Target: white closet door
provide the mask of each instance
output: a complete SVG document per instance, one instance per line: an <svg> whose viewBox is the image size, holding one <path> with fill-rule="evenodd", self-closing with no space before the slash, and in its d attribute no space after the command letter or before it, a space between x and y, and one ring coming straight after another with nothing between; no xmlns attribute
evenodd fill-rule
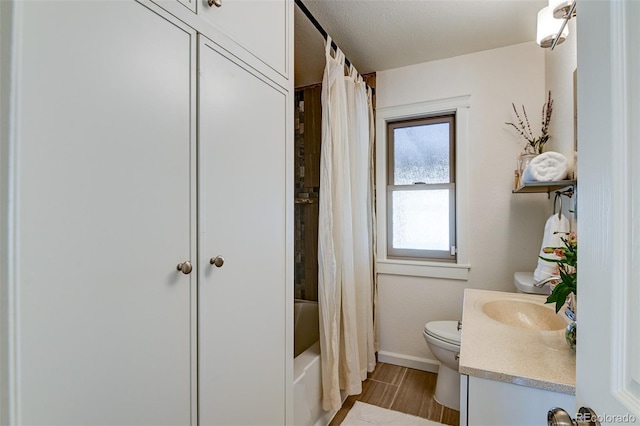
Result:
<svg viewBox="0 0 640 426"><path fill-rule="evenodd" d="M15 165L14 319L15 369L13 421L18 424L110 425L183 425L195 423L193 365L196 274L184 275L175 269L178 262L195 259L194 127L195 34L142 5L131 1L101 2L17 2L18 51Z"/></svg>
<svg viewBox="0 0 640 426"><path fill-rule="evenodd" d="M287 304L286 291L286 234L285 224L287 108L285 93L249 68L237 64L216 49L216 45L201 36L199 46L199 253L201 268L199 272L199 416L201 425L283 425L285 421L285 402L287 357L293 356L285 349ZM224 257L224 263L220 268L210 264L209 259L219 255Z"/></svg>

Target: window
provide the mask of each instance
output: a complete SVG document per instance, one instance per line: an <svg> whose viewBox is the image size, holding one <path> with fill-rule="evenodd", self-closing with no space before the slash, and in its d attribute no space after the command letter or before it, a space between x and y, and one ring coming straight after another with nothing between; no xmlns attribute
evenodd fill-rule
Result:
<svg viewBox="0 0 640 426"><path fill-rule="evenodd" d="M469 123L471 107L471 95L458 96L376 108L376 204L377 232L376 261L377 273L384 275L397 275L458 280L468 280L471 267L468 255L468 156L471 140L469 133ZM449 126L448 150L441 148L446 160L448 172L432 175L424 172L413 175L411 170L404 176L400 170L396 174L395 163L401 164L403 155L408 156L409 164L424 153L420 150L429 149L429 145L421 144L403 146L403 142L396 137L392 143L390 129L394 127L399 127L398 136L405 132L420 132L422 126L432 130ZM403 201L418 199L415 210L421 217L408 216L411 220L405 220L404 225L417 222L421 230L436 222L446 225L434 229L445 232L441 242L418 243L398 241L394 243L394 227L399 230L399 219L394 223L393 214L403 211ZM431 212L419 206L421 196L424 200L421 205L433 206L438 195L442 196L440 203L446 214L428 216ZM405 233L410 239L420 236L412 227L407 227ZM448 124L438 126L435 122L422 122L426 120L443 119L449 117ZM451 254L451 246L455 246L454 255ZM448 179L439 178L444 174Z"/></svg>
<svg viewBox="0 0 640 426"><path fill-rule="evenodd" d="M435 116L388 122L387 127L388 159L387 206L387 256L392 258L421 259L456 262L455 153L455 113Z"/></svg>

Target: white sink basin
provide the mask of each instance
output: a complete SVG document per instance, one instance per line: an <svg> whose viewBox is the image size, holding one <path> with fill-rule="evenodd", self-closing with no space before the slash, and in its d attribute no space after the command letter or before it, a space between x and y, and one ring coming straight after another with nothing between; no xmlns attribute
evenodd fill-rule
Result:
<svg viewBox="0 0 640 426"><path fill-rule="evenodd" d="M547 306L527 301L504 299L486 301L479 304L480 311L490 318L503 324L513 327L532 330L543 331L549 331L562 330L567 326L567 322L561 313L556 314L552 304Z"/></svg>

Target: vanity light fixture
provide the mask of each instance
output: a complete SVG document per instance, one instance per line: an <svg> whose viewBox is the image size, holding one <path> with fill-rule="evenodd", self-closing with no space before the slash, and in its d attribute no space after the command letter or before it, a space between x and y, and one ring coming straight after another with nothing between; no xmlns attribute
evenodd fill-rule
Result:
<svg viewBox="0 0 640 426"><path fill-rule="evenodd" d="M574 0L549 0L548 4L549 8L553 11L553 17L557 19L563 19L568 16L571 9L574 3Z"/></svg>
<svg viewBox="0 0 640 426"><path fill-rule="evenodd" d="M557 0L549 0L550 9L553 2L553 16L557 19L562 19L562 24L557 34L558 34L556 38L551 46L552 51L559 42L558 38L563 31L566 27L569 20L576 15L575 9L576 7L576 0L559 1ZM568 5L565 3L571 3Z"/></svg>
<svg viewBox="0 0 640 426"><path fill-rule="evenodd" d="M537 36L536 40L539 46L545 48L554 47L565 40L568 35L568 29L566 26L566 21L553 18L553 10L549 7L545 7L538 12L537 19Z"/></svg>

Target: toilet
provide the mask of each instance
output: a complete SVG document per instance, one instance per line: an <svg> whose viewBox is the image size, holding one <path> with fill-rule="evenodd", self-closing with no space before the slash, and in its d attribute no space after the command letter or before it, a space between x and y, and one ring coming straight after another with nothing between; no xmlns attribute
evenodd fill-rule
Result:
<svg viewBox="0 0 640 426"><path fill-rule="evenodd" d="M460 410L460 375L458 371L461 340L461 333L458 329L458 321L434 321L426 323L423 333L424 338L432 353L440 362L434 398L438 403L458 411Z"/></svg>
<svg viewBox="0 0 640 426"><path fill-rule="evenodd" d="M550 287L546 284L544 287L540 288L534 286L535 281L533 277L533 272L516 272L514 275L514 285L518 293L540 294L545 295L549 295L551 291Z"/></svg>

